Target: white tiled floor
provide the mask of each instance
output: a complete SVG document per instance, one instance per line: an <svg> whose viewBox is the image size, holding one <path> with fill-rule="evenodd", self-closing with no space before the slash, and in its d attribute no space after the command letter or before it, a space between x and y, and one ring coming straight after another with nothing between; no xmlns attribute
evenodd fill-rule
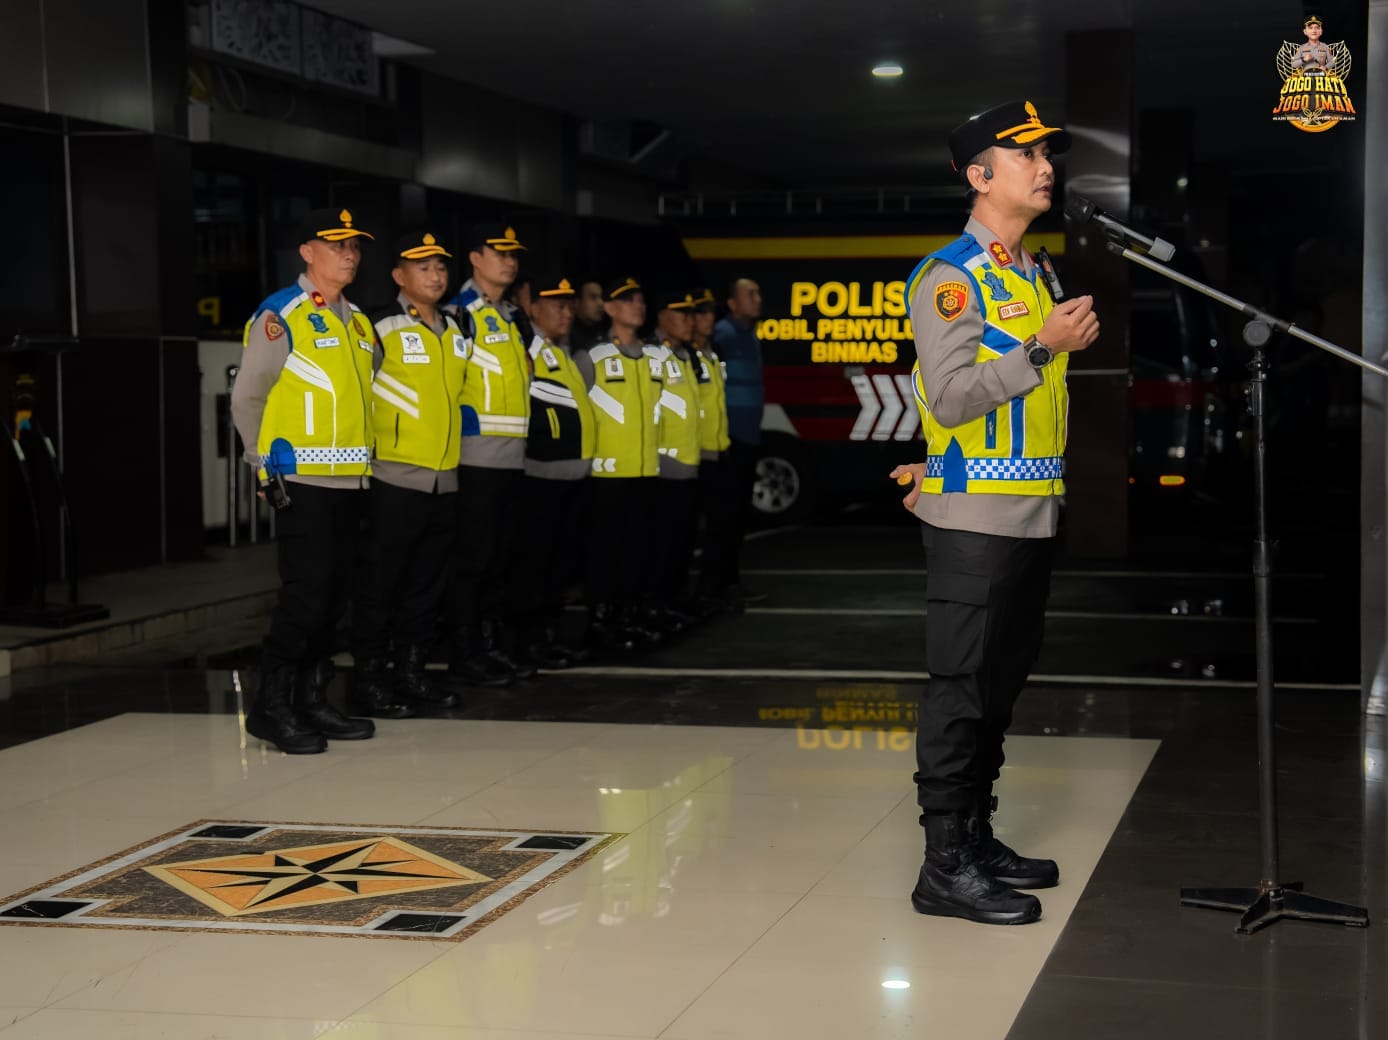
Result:
<svg viewBox="0 0 1388 1040"><path fill-rule="evenodd" d="M443 721L384 722L372 742L334 745L328 755L289 759L244 741L234 717L129 715L0 753L0 898L200 818L622 831L630 835L462 943L0 926L0 1034L20 1038L304 1038L325 1035L344 1040L538 1040L542 1038L859 1038L954 1035L980 1040L1003 1038L1154 751L1155 742L1075 738L1012 738L999 832L1025 851L1061 860L1062 887L1042 894L1046 917L1026 928L991 928L915 915L907 900L922 849L913 796L911 742L900 734L714 728ZM910 982L910 989L884 989L886 980Z"/></svg>

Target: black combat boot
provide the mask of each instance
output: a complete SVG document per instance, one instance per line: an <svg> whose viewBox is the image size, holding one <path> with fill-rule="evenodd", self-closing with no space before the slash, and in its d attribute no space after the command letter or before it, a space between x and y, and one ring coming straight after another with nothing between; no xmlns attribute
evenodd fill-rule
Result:
<svg viewBox="0 0 1388 1040"><path fill-rule="evenodd" d="M611 604L595 604L589 608L589 619L586 637L590 644L599 651L610 650L631 651L635 646L635 636L621 624L618 613Z"/></svg>
<svg viewBox="0 0 1388 1040"><path fill-rule="evenodd" d="M998 799L990 793L980 793L978 805L978 826L980 837L978 864L1003 885L1019 889L1034 889L1054 887L1058 884L1058 866L1054 860L1023 857L994 836L990 818L997 810Z"/></svg>
<svg viewBox="0 0 1388 1040"><path fill-rule="evenodd" d="M354 685L354 701L359 711L366 715L377 718L400 719L412 717L415 713L413 707L402 698L383 658L365 658L357 663L357 672Z"/></svg>
<svg viewBox="0 0 1388 1040"><path fill-rule="evenodd" d="M345 715L327 702L327 688L334 672L331 660L324 659L298 672L298 686L295 715L302 726L316 730L331 740L364 740L374 736L375 728L370 719L354 718Z"/></svg>
<svg viewBox="0 0 1388 1040"><path fill-rule="evenodd" d="M559 642L557 630L554 626L532 623L525 631L521 655L523 659L546 671L564 670L573 667L577 662L574 652Z"/></svg>
<svg viewBox="0 0 1388 1040"><path fill-rule="evenodd" d="M664 634L646 623L643 611L639 608L626 608L620 614L621 624L637 647L644 647L658 645L664 641Z"/></svg>
<svg viewBox="0 0 1388 1040"><path fill-rule="evenodd" d="M977 861L979 847L976 815L970 811L945 814L930 814L923 817L926 834L926 857L910 899L916 912L938 916L957 917L980 923L997 924L1023 924L1040 919L1041 905L1036 898L1007 887L982 868Z"/></svg>
<svg viewBox="0 0 1388 1040"><path fill-rule="evenodd" d="M457 695L439 688L429 681L426 671L427 654L424 645L410 645L397 649L394 656L395 684L398 695L405 703L436 708L453 708L458 702Z"/></svg>
<svg viewBox="0 0 1388 1040"><path fill-rule="evenodd" d="M286 754L316 754L327 750L327 739L315 729L306 728L296 717L293 706L297 669L292 666L280 666L267 673L262 671L255 700L245 720L246 731L253 736L273 744Z"/></svg>
<svg viewBox="0 0 1388 1040"><path fill-rule="evenodd" d="M446 681L450 688L475 687L489 687L498 688L511 686L516 677L514 671L491 657L484 649L481 634L481 626L472 625L466 627L459 635L454 644Z"/></svg>
<svg viewBox="0 0 1388 1040"><path fill-rule="evenodd" d="M537 669L534 663L513 654L517 640L515 631L509 627L493 621L485 621L480 627L480 644L487 656L503 668L508 668L517 680L527 680L535 677Z"/></svg>

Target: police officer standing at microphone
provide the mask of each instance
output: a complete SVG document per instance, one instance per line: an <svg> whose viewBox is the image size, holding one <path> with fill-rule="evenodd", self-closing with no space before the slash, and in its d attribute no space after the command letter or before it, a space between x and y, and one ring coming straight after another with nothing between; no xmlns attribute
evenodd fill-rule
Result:
<svg viewBox="0 0 1388 1040"><path fill-rule="evenodd" d="M371 315L381 344L372 390L376 447L369 501L370 543L363 593L354 612L354 651L358 666L357 697L365 713L388 718L407 717L419 706L452 707L457 698L427 682L425 666L448 576L455 529L461 420L459 404L466 371L467 343L456 321L438 308L448 288L448 253L433 233L424 231L397 240L392 276L399 290L395 303ZM387 654L393 650L394 675L385 670Z"/></svg>
<svg viewBox="0 0 1388 1040"><path fill-rule="evenodd" d="M245 327L243 359L231 398L233 419L267 498L278 511L276 549L281 587L263 648L259 690L245 721L247 732L293 755L326 751L326 739L367 739L375 732L370 720L344 717L325 700L335 628L357 557L373 441L370 398L375 339L370 323L342 293L355 278L361 260L360 237L372 237L357 227L350 209L333 209L310 212L300 232L299 254L306 268L295 284L263 300Z"/></svg>
<svg viewBox="0 0 1388 1040"><path fill-rule="evenodd" d="M1042 121L1030 101L992 107L951 131L949 140L954 167L963 180L973 207L963 236L923 260L906 283L919 361L913 376L926 435L926 463L896 468L891 475L913 488L903 501L920 521L927 561L926 687L919 708L916 783L927 852L911 901L918 912L998 924L1026 923L1040 918L1040 902L1017 889L1051 887L1059 881L1055 861L1022 857L994 835L991 819L1012 709L1040 649L1061 498L1068 398L1065 375L1069 353L1085 349L1099 336L1090 296L1055 304L1021 239L1031 222L1051 209L1055 178L1050 156L1067 150L1071 135Z"/></svg>

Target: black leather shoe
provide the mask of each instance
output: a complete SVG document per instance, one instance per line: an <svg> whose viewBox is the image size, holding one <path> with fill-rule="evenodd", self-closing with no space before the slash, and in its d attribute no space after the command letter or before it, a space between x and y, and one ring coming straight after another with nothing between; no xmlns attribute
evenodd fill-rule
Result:
<svg viewBox="0 0 1388 1040"><path fill-rule="evenodd" d="M299 672L296 714L302 725L316 730L331 740L362 740L372 738L376 729L370 719L350 717L339 711L327 701L327 689L333 674L331 661L324 659Z"/></svg>
<svg viewBox="0 0 1388 1040"><path fill-rule="evenodd" d="M400 719L412 717L415 713L413 707L401 698L383 659L371 658L358 662L354 691L354 701L359 711L366 715L377 718Z"/></svg>
<svg viewBox="0 0 1388 1040"><path fill-rule="evenodd" d="M977 854L977 863L1005 886L1021 889L1038 889L1055 887L1059 881L1058 865L1054 860L1024 857L994 836L990 818L997 808L997 798L987 794L980 799L978 825L980 838Z"/></svg>
<svg viewBox="0 0 1388 1040"><path fill-rule="evenodd" d="M962 918L979 923L1012 925L1036 922L1041 916L1041 904L1034 896L1016 891L1002 883L979 865L976 856L978 850L976 820L971 814L955 813L946 815L927 815L925 819L927 842L926 858L911 896L912 907L921 914Z"/></svg>
<svg viewBox="0 0 1388 1040"><path fill-rule="evenodd" d="M285 754L315 754L327 751L327 740L320 731L304 726L295 714L293 703L298 670L291 666L281 666L267 674L262 672L255 701L245 720L246 731L251 735L272 744Z"/></svg>
<svg viewBox="0 0 1388 1040"><path fill-rule="evenodd" d="M453 693L440 689L429 680L426 670L427 652L421 644L397 648L394 661L396 690L401 700L408 704L439 708L453 708L458 702L458 697Z"/></svg>
<svg viewBox="0 0 1388 1040"><path fill-rule="evenodd" d="M460 632L453 648L445 682L452 689L463 689L470 687L503 688L512 685L516 677L514 671L497 661L488 653L482 637L481 625L469 625Z"/></svg>

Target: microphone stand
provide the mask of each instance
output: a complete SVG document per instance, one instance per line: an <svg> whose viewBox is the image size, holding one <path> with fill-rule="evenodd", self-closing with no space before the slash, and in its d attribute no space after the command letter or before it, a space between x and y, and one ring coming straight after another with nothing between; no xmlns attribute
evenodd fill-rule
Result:
<svg viewBox="0 0 1388 1040"><path fill-rule="evenodd" d="M1249 412L1253 419L1254 451L1255 536L1252 569L1254 579L1259 775L1262 877L1255 888L1181 888L1181 906L1230 911L1242 914L1235 933L1247 934L1286 918L1368 927L1369 921L1366 908L1320 898L1304 892L1302 883L1279 880L1279 848L1275 750L1275 718L1271 613L1272 555L1267 526L1266 503L1267 448L1264 391L1270 364L1264 349L1274 331L1284 332L1380 376L1388 377L1388 369L1172 269L1112 239L1106 247L1115 254L1248 316L1242 337L1253 350L1247 391Z"/></svg>

